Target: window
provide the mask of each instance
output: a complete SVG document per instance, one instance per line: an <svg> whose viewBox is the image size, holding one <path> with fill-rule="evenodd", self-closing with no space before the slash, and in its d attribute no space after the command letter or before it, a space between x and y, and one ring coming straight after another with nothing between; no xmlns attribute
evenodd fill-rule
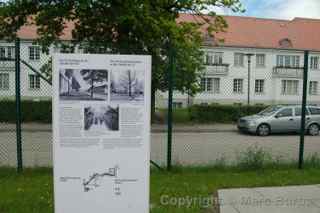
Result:
<svg viewBox="0 0 320 213"><path fill-rule="evenodd" d="M265 54L257 54L256 57L256 66L259 67L264 67L265 65Z"/></svg>
<svg viewBox="0 0 320 213"><path fill-rule="evenodd" d="M14 59L15 57L15 47L8 47L7 52L7 58L10 59Z"/></svg>
<svg viewBox="0 0 320 213"><path fill-rule="evenodd" d="M29 49L29 59L32 60L40 60L40 47L38 46L30 46Z"/></svg>
<svg viewBox="0 0 320 213"><path fill-rule="evenodd" d="M282 67L299 67L300 65L300 56L288 55L277 55L277 66Z"/></svg>
<svg viewBox="0 0 320 213"><path fill-rule="evenodd" d="M173 108L177 109L178 108L182 108L183 105L182 102L173 102Z"/></svg>
<svg viewBox="0 0 320 213"><path fill-rule="evenodd" d="M204 92L208 92L219 93L220 91L220 79L218 78L202 78L201 81L201 90Z"/></svg>
<svg viewBox="0 0 320 213"><path fill-rule="evenodd" d="M255 92L256 94L260 94L264 93L264 87L265 81L262 79L256 79L255 82Z"/></svg>
<svg viewBox="0 0 320 213"><path fill-rule="evenodd" d="M234 56L234 66L244 66L244 54L242 53L235 53Z"/></svg>
<svg viewBox="0 0 320 213"><path fill-rule="evenodd" d="M0 90L8 90L9 88L9 73L0 73Z"/></svg>
<svg viewBox="0 0 320 213"><path fill-rule="evenodd" d="M286 108L277 113L277 116L280 117L291 117L293 114L293 109L291 108Z"/></svg>
<svg viewBox="0 0 320 213"><path fill-rule="evenodd" d="M282 94L285 95L298 95L298 89L299 81L297 80L282 80Z"/></svg>
<svg viewBox="0 0 320 213"><path fill-rule="evenodd" d="M314 107L310 107L309 109L311 114L314 115L320 115L320 108Z"/></svg>
<svg viewBox="0 0 320 213"><path fill-rule="evenodd" d="M207 52L205 56L205 63L206 65L221 64L223 63L223 53L217 52Z"/></svg>
<svg viewBox="0 0 320 213"><path fill-rule="evenodd" d="M5 59L6 58L5 53L6 53L5 48L6 47L0 47L0 59Z"/></svg>
<svg viewBox="0 0 320 213"><path fill-rule="evenodd" d="M302 108L300 107L296 107L295 110L295 116L301 116L302 112ZM309 115L309 112L307 108L306 113L306 115Z"/></svg>
<svg viewBox="0 0 320 213"><path fill-rule="evenodd" d="M319 57L317 56L312 56L310 59L310 68L313 69L318 69L319 67Z"/></svg>
<svg viewBox="0 0 320 213"><path fill-rule="evenodd" d="M0 59L14 59L15 55L15 47L13 46L3 46L1 47L0 48Z"/></svg>
<svg viewBox="0 0 320 213"><path fill-rule="evenodd" d="M40 76L38 75L30 74L29 77L29 88L32 89L40 89Z"/></svg>
<svg viewBox="0 0 320 213"><path fill-rule="evenodd" d="M236 93L243 93L243 79L234 79L233 84L233 92Z"/></svg>
<svg viewBox="0 0 320 213"><path fill-rule="evenodd" d="M309 94L312 95L318 95L318 82L316 81L310 81L309 88Z"/></svg>

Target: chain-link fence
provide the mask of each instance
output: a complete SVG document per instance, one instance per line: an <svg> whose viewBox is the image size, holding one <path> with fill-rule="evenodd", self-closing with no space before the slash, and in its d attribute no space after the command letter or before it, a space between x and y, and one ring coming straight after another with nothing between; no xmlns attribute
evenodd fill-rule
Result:
<svg viewBox="0 0 320 213"><path fill-rule="evenodd" d="M1 95L0 103L1 107L0 114L1 112L0 132L1 136L0 149L0 166L10 166L15 167L17 164L17 155L16 130L15 103L16 99L15 92L16 88L15 63L15 45L11 43L1 43L0 50L0 97Z"/></svg>
<svg viewBox="0 0 320 213"><path fill-rule="evenodd" d="M317 135L319 131L320 114L318 106L320 102L318 83L319 79L318 71L310 60L317 57L317 53L308 52L308 58L303 51L275 51L241 50L248 51L248 54L240 53L241 49L227 48L221 49L209 48L205 50L205 71L200 81L202 91L192 97L187 94L175 93L173 101L175 128L172 145L172 165L192 165L237 164L247 160L255 161L261 157L272 163L297 163L301 153L305 153L305 159L319 159L320 144L318 136L311 136L311 134ZM305 132L301 127L303 100L304 91L307 98L306 119ZM163 92L160 98L163 102L159 106L158 113L166 118L167 110L160 109L167 106L168 96ZM301 131L303 134L302 141L305 137L305 148L304 152L299 153ZM164 145L167 140L165 135L158 134L155 138ZM188 103L194 103L187 109ZM303 73L308 73L308 78Z"/></svg>
<svg viewBox="0 0 320 213"><path fill-rule="evenodd" d="M156 98L158 105L157 116L162 124L153 124L151 138L151 160L157 164L165 166L170 162L174 165L209 165L225 163L236 163L245 159L250 151L258 153L262 149L270 154L275 161L287 162L293 160L297 162L299 155L299 133L301 129L301 111L304 77L304 52L290 53L257 52L252 50L249 54L238 53L232 49L227 49L216 51L209 49L204 49L205 71L200 81L201 91L194 96L175 92L171 104L174 108L173 113L173 128L172 147L168 146L168 140L166 122L170 122L167 117L168 96L164 93L157 93ZM0 142L0 165L13 167L18 165L17 159L22 156L23 167L52 167L52 135L51 100L52 96L51 77L51 54L60 51L56 48L50 48L48 53L42 51L41 47L35 45L30 41L21 41L17 48L14 43L1 43L0 50L0 101L1 107ZM313 105L319 104L317 71L310 69L306 92L307 96L307 104ZM307 136L305 140L305 153L306 158L313 156L320 150L319 136ZM280 104L284 107L283 112L270 116L268 120L262 121L269 116L250 116L260 112L269 106L275 106ZM319 112L309 107L306 112L306 119L319 119ZM19 137L19 123L16 114L21 111L22 128L21 141ZM20 108L16 101L19 91L21 97ZM16 47L20 53L18 59L14 56ZM306 132L310 132L312 126L306 125ZM17 151L20 141L22 146L21 153ZM16 78L17 69L20 74L19 82ZM266 137L257 136L270 133L273 135ZM168 71L174 71L174 63ZM21 66L18 70L16 62ZM265 111L266 115L271 112Z"/></svg>

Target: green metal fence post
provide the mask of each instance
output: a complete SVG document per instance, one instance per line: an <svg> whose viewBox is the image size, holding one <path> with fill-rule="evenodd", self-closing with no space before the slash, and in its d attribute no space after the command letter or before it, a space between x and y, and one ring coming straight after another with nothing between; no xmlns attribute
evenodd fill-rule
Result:
<svg viewBox="0 0 320 213"><path fill-rule="evenodd" d="M168 116L167 123L168 132L167 139L168 144L167 151L167 170L171 170L172 166L172 109L173 89L173 75L175 67L175 59L172 47L170 46L169 66L168 75L168 113L167 118Z"/></svg>
<svg viewBox="0 0 320 213"><path fill-rule="evenodd" d="M21 39L17 38L15 44L15 84L16 104L16 133L17 153L17 170L18 172L22 172L23 168L22 151L22 147L21 130L21 105L20 76L20 40Z"/></svg>
<svg viewBox="0 0 320 213"><path fill-rule="evenodd" d="M309 51L305 51L304 54L304 63L303 82L303 91L302 104L301 123L300 137L299 156L299 166L298 164L299 169L302 169L303 167L303 162L304 148L305 130L306 111L307 95L308 76L308 68L309 62L308 64L309 58Z"/></svg>

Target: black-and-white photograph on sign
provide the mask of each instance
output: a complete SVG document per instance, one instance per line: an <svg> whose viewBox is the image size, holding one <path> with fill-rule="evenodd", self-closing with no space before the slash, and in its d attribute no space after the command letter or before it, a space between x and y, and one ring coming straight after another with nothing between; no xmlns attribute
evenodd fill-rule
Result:
<svg viewBox="0 0 320 213"><path fill-rule="evenodd" d="M107 100L109 92L108 91L108 70L96 70L84 69L80 70L68 69L61 69L59 75L59 85L60 99L63 100Z"/></svg>
<svg viewBox="0 0 320 213"><path fill-rule="evenodd" d="M110 87L111 93L111 101L128 102L143 102L144 100L144 79L143 72L134 70L131 70L127 69L129 70L124 70L115 72L111 72L111 83Z"/></svg>
<svg viewBox="0 0 320 213"><path fill-rule="evenodd" d="M119 106L114 107L110 106L89 106L84 108L84 130L87 131L105 131L107 130L112 131L118 131L119 129Z"/></svg>

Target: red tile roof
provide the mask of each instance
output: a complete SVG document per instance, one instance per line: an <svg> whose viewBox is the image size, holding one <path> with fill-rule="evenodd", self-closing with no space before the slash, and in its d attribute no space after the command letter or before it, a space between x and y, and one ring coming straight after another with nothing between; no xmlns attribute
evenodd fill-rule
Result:
<svg viewBox="0 0 320 213"><path fill-rule="evenodd" d="M286 20L266 19L249 17L231 16L224 16L224 17L228 24L227 32L222 32L215 34L215 37L219 39L224 39L224 42L219 44L221 46L247 47L264 48L287 49L295 49L320 51L320 19L316 19L296 18L292 20ZM32 25L22 27L18 33L18 36L22 39L36 39L37 37L36 27ZM199 17L189 14L180 14L177 22L191 22L202 21ZM63 40L71 40L72 36L73 23L68 22L61 38ZM281 46L280 41L287 38L291 42L291 46ZM204 34L207 26L203 26L201 30Z"/></svg>
<svg viewBox="0 0 320 213"><path fill-rule="evenodd" d="M250 47L283 49L284 47L280 45L280 41L284 39L289 39L291 42L291 47L285 47L285 49L292 49L311 50L320 51L320 19L316 19L296 18L292 20L286 20L266 19L249 17L231 16L224 16L224 17L228 24L226 32L222 32L215 34L215 37L219 39L225 39L221 46ZM188 22L201 21L201 18L188 14L180 14L178 21L184 21ZM207 26L203 26L202 31L203 33Z"/></svg>

